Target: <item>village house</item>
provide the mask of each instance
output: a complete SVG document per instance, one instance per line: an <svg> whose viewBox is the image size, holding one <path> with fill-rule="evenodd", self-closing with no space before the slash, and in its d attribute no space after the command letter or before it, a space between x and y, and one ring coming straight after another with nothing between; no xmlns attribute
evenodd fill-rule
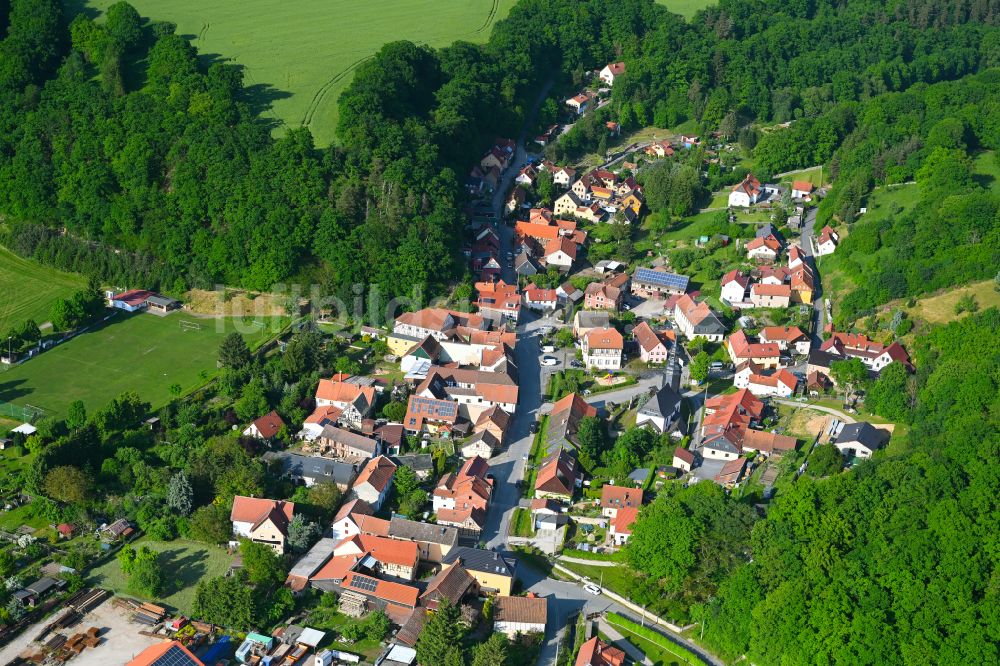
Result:
<svg viewBox="0 0 1000 666"><path fill-rule="evenodd" d="M394 577L409 581L414 579L419 559L416 544L373 535L359 533L345 539L336 545L333 551L333 557L351 556L360 561L369 559L377 564L376 571L380 574ZM370 564L366 567L372 569Z"/></svg>
<svg viewBox="0 0 1000 666"><path fill-rule="evenodd" d="M724 303L731 306L738 304L742 304L747 298L751 281L749 276L738 270L734 269L725 274L721 280L721 285L720 300Z"/></svg>
<svg viewBox="0 0 1000 666"><path fill-rule="evenodd" d="M793 396L799 380L785 368L769 374L761 372L760 367L750 361L744 361L736 369L734 376L734 387L741 389L747 389L756 397L776 397L787 398Z"/></svg>
<svg viewBox="0 0 1000 666"><path fill-rule="evenodd" d="M310 443L303 446L303 451L307 453L317 453L323 456L341 459L347 461L363 461L374 457L381 453L381 448L379 440L341 428L330 425L325 425L317 438Z"/></svg>
<svg viewBox="0 0 1000 666"><path fill-rule="evenodd" d="M309 439L314 439L320 435L324 427L337 424L360 430L362 421L370 416L376 399L377 388L359 382L349 375L339 372L330 379L320 379L315 395L316 409L305 421L300 436Z"/></svg>
<svg viewBox="0 0 1000 666"><path fill-rule="evenodd" d="M569 167L557 167L552 172L553 184L567 189L574 180L576 176L576 170Z"/></svg>
<svg viewBox="0 0 1000 666"><path fill-rule="evenodd" d="M602 329L594 329L582 338L582 350L583 362L588 369L593 368L604 370L616 370L621 368L624 343L623 336L613 327Z"/></svg>
<svg viewBox="0 0 1000 666"><path fill-rule="evenodd" d="M731 208L740 207L745 208L757 203L760 199L762 192L760 183L752 174L748 174L742 181L733 187L728 198L728 206Z"/></svg>
<svg viewBox="0 0 1000 666"><path fill-rule="evenodd" d="M808 200L814 189L814 185L808 181L803 181L797 180L792 182L791 187L791 195L793 199L804 199Z"/></svg>
<svg viewBox="0 0 1000 666"><path fill-rule="evenodd" d="M276 411L272 410L270 413L255 420L245 429L241 432L243 436L268 441L274 440L285 425L283 421Z"/></svg>
<svg viewBox="0 0 1000 666"><path fill-rule="evenodd" d="M597 416L597 408L589 404L577 393L570 393L554 403L550 414L546 431L546 439L547 451L552 452L567 447L576 448L579 443L577 437L579 426L583 418Z"/></svg>
<svg viewBox="0 0 1000 666"><path fill-rule="evenodd" d="M669 141L667 140L660 140L652 143L644 151L647 156L658 158L671 157L674 155L674 150Z"/></svg>
<svg viewBox="0 0 1000 666"><path fill-rule="evenodd" d="M791 271L804 264L806 256L800 246L796 245L791 245L787 251L787 261L788 267Z"/></svg>
<svg viewBox="0 0 1000 666"><path fill-rule="evenodd" d="M602 82L610 86L613 86L616 78L625 74L625 63L623 62L608 63L599 73L599 77Z"/></svg>
<svg viewBox="0 0 1000 666"><path fill-rule="evenodd" d="M780 241L773 235L755 237L745 245L748 259L765 263L773 263L777 258L780 253L782 245Z"/></svg>
<svg viewBox="0 0 1000 666"><path fill-rule="evenodd" d="M608 535L611 541L615 546L620 547L624 545L628 540L632 532L632 528L638 517L639 508L621 508L611 520L609 526Z"/></svg>
<svg viewBox="0 0 1000 666"><path fill-rule="evenodd" d="M524 301L524 305L530 309L543 312L555 310L558 306L559 302L557 293L555 289L542 289L531 283L526 286L523 293Z"/></svg>
<svg viewBox="0 0 1000 666"><path fill-rule="evenodd" d="M442 561L443 569L458 565L464 567L476 580L481 590L487 594L501 596L510 596L516 576L517 560L495 551L468 547L458 547L451 550Z"/></svg>
<svg viewBox="0 0 1000 666"><path fill-rule="evenodd" d="M459 328L471 330L487 330L489 325L481 315L458 312L442 308L426 308L415 312L404 313L397 317L394 323L393 334L387 337L390 353L396 356L402 356L417 342L421 341L429 335L440 341L453 337Z"/></svg>
<svg viewBox="0 0 1000 666"><path fill-rule="evenodd" d="M360 465L323 457L302 455L286 451L267 451L262 457L267 464L275 463L279 465L283 474L296 482L301 481L307 488L319 483L334 483L343 493L348 490L358 474Z"/></svg>
<svg viewBox="0 0 1000 666"><path fill-rule="evenodd" d="M790 279L791 294L793 303L798 303L811 304L813 300L814 287L815 282L812 270L807 264L803 263L795 268L792 272Z"/></svg>
<svg viewBox="0 0 1000 666"><path fill-rule="evenodd" d="M538 172L534 165L528 164L521 168L517 176L515 177L514 182L529 188L533 187L538 177Z"/></svg>
<svg viewBox="0 0 1000 666"><path fill-rule="evenodd" d="M520 314L521 298L516 284L508 284L501 280L497 282L477 282L475 286L478 296L477 305L481 314L486 318L517 323Z"/></svg>
<svg viewBox="0 0 1000 666"><path fill-rule="evenodd" d="M535 484L535 498L551 498L568 502L572 500L578 478L577 460L573 453L564 449L559 449L546 456L537 474Z"/></svg>
<svg viewBox="0 0 1000 666"><path fill-rule="evenodd" d="M288 526L294 515L294 503L263 498L244 497L238 495L234 497L231 512L232 532L235 537L242 538L269 546L279 555L284 554L288 531ZM238 546L238 538L230 543Z"/></svg>
<svg viewBox="0 0 1000 666"><path fill-rule="evenodd" d="M738 365L746 361L752 362L763 369L777 368L780 363L780 349L777 343L759 343L751 341L743 330L738 330L727 339L727 349L733 363Z"/></svg>
<svg viewBox="0 0 1000 666"><path fill-rule="evenodd" d="M658 434L663 434L669 431L680 415L682 398L675 388L669 384L665 384L648 400L637 410L635 423L636 427L651 426Z"/></svg>
<svg viewBox="0 0 1000 666"><path fill-rule="evenodd" d="M352 496L363 500L376 511L380 509L392 487L392 480L397 469L395 464L388 458L384 456L379 456L368 461L359 474L352 488Z"/></svg>
<svg viewBox="0 0 1000 666"><path fill-rule="evenodd" d="M602 517L614 518L620 509L637 508L642 505L643 495L642 490L634 488L605 484L601 490L601 495L600 504Z"/></svg>
<svg viewBox="0 0 1000 666"><path fill-rule="evenodd" d="M625 652L598 637L594 636L583 644L578 653L574 666L624 666L626 657Z"/></svg>
<svg viewBox="0 0 1000 666"><path fill-rule="evenodd" d="M725 460L736 460L748 451L756 451L766 455L780 455L785 451L794 450L797 442L793 437L751 429L758 424L763 414L764 404L747 389L742 389L736 393L717 396L708 399L705 404L705 415L702 421L702 454L706 459Z"/></svg>
<svg viewBox="0 0 1000 666"><path fill-rule="evenodd" d="M530 507L535 530L555 530L561 527L567 523L569 519L563 510L563 505L557 500L545 498L531 499Z"/></svg>
<svg viewBox="0 0 1000 666"><path fill-rule="evenodd" d="M622 290L605 282L594 282L587 285L585 292L584 306L589 309L600 310L619 310L624 299L624 294Z"/></svg>
<svg viewBox="0 0 1000 666"><path fill-rule="evenodd" d="M637 297L663 299L668 296L684 294L687 290L689 283L689 277L675 274L661 269L637 268L631 279L632 291Z"/></svg>
<svg viewBox="0 0 1000 666"><path fill-rule="evenodd" d="M432 494L433 509L437 515L437 524L456 527L463 536L477 538L485 524L487 511L493 488L493 481L487 477L489 466L483 458L475 457L467 460L457 472L447 474L441 478Z"/></svg>
<svg viewBox="0 0 1000 666"><path fill-rule="evenodd" d="M703 337L711 342L717 342L722 340L726 332L726 328L706 302L696 303L688 294L682 294L676 302L674 309L674 320L680 330L688 340L698 337Z"/></svg>
<svg viewBox="0 0 1000 666"><path fill-rule="evenodd" d="M587 94L580 93L570 98L565 101L565 105L568 107L578 115L584 114L589 106L590 98Z"/></svg>
<svg viewBox="0 0 1000 666"><path fill-rule="evenodd" d="M672 466L685 472L690 472L696 464L696 455L692 451L680 447L676 447L673 454L672 462Z"/></svg>
<svg viewBox="0 0 1000 666"><path fill-rule="evenodd" d="M505 213L508 215L513 215L522 208L526 200L526 192L524 188L520 187L514 187L505 203Z"/></svg>
<svg viewBox="0 0 1000 666"><path fill-rule="evenodd" d="M775 308L785 308L789 306L791 302L792 290L790 285L773 285L760 283L756 283L751 286L750 293L750 300L754 307Z"/></svg>
<svg viewBox="0 0 1000 666"><path fill-rule="evenodd" d="M495 406L481 413L474 426L475 432L487 432L491 433L498 443L502 443L510 426L512 419L511 415L499 406ZM487 458L490 456L483 456Z"/></svg>
<svg viewBox="0 0 1000 666"><path fill-rule="evenodd" d="M569 270L572 266L577 257L578 247L576 243L565 235L551 240L545 245L543 253L543 258L545 266L553 266L564 272Z"/></svg>
<svg viewBox="0 0 1000 666"><path fill-rule="evenodd" d="M744 476L747 469L748 459L740 457L725 463L719 472L714 478L715 482L727 488L735 488L744 480Z"/></svg>
<svg viewBox="0 0 1000 666"><path fill-rule="evenodd" d="M449 436L458 419L459 413L457 401L447 398L441 399L416 395L411 395L408 399L407 412L404 418L404 426L407 431L414 433L424 432L439 436Z"/></svg>
<svg viewBox="0 0 1000 666"><path fill-rule="evenodd" d="M854 334L834 332L820 347L820 351L835 354L845 358L858 358L873 372L877 373L893 362L899 362L909 370L913 371L913 366L907 352L897 341L887 346L873 341L862 334Z"/></svg>
<svg viewBox="0 0 1000 666"><path fill-rule="evenodd" d="M633 328L632 335L639 348L640 360L646 363L660 364L666 362L669 356L669 348L673 343L672 339L673 331L663 332L654 331L647 322L643 321Z"/></svg>
<svg viewBox="0 0 1000 666"><path fill-rule="evenodd" d="M833 443L846 458L860 458L865 459L870 458L878 450L884 448L890 438L890 434L885 430L878 428L866 422L845 424L836 437Z"/></svg>
<svg viewBox="0 0 1000 666"><path fill-rule="evenodd" d="M610 327L610 317L608 313L604 311L594 311L578 310L574 316L573 327L573 334L576 339L582 339L590 330Z"/></svg>
<svg viewBox="0 0 1000 666"><path fill-rule="evenodd" d="M478 596L479 587L475 578L461 565L454 565L440 571L431 578L420 598L421 608L416 612L426 612L424 609L437 610L442 603L447 603L460 608L467 600Z"/></svg>
<svg viewBox="0 0 1000 666"><path fill-rule="evenodd" d="M418 406L412 398L419 397L441 400L451 400L458 404L458 415L470 422L475 422L483 412L497 405L509 413L514 413L518 399L518 387L513 367L498 368L493 371L488 371L465 368L441 367L436 366L431 368L426 377L416 388L411 400L411 404ZM408 430L416 430L419 423L412 424L405 419L404 424ZM442 415L452 416L449 410L443 410ZM407 419L411 416L408 409Z"/></svg>
<svg viewBox="0 0 1000 666"><path fill-rule="evenodd" d="M839 243L839 234L828 225L823 227L820 234L815 240L814 251L816 256L824 256L834 253Z"/></svg>
<svg viewBox="0 0 1000 666"><path fill-rule="evenodd" d="M509 639L513 640L520 634L544 634L547 621L547 599L529 593L528 596L498 596L495 601L494 610L494 631L505 634Z"/></svg>
<svg viewBox="0 0 1000 666"><path fill-rule="evenodd" d="M773 343L777 344L780 351L791 351L796 354L803 355L808 354L810 346L810 339L802 330L797 327L779 326L770 326L761 328L758 336L761 343Z"/></svg>

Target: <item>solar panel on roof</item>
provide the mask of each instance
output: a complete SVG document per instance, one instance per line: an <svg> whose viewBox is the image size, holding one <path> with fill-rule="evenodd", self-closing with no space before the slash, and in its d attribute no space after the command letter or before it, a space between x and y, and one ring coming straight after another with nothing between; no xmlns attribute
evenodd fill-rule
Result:
<svg viewBox="0 0 1000 666"><path fill-rule="evenodd" d="M378 584L378 580L363 576L355 575L352 580L351 585L353 587L368 592L374 592Z"/></svg>
<svg viewBox="0 0 1000 666"><path fill-rule="evenodd" d="M670 273L666 273L646 268L638 268L634 278L640 281L657 284L679 289L686 289L689 282L689 277Z"/></svg>
<svg viewBox="0 0 1000 666"><path fill-rule="evenodd" d="M169 648L164 654L152 662L151 666L191 666L196 663L179 647L175 645Z"/></svg>

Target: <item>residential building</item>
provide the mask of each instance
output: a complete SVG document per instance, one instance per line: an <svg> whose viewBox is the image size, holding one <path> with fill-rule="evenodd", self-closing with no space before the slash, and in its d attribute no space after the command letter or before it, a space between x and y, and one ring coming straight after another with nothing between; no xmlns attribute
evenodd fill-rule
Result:
<svg viewBox="0 0 1000 666"><path fill-rule="evenodd" d="M459 312L442 308L426 308L415 312L402 313L395 321L393 331L418 341L430 335L439 340L443 340L451 336L458 327L473 329L485 330L489 327L483 317L479 315ZM390 338L390 352L397 356L402 356L412 345L412 341L401 348L394 349Z"/></svg>
<svg viewBox="0 0 1000 666"><path fill-rule="evenodd" d="M748 207L757 203L760 199L762 192L760 182L752 174L748 174L742 181L733 187L728 198L728 206L732 208L735 207Z"/></svg>
<svg viewBox="0 0 1000 666"><path fill-rule="evenodd" d="M568 271L572 266L577 256L578 245L571 238L564 236L560 236L550 241L545 245L543 257L545 265L549 266L553 266L562 271Z"/></svg>
<svg viewBox="0 0 1000 666"><path fill-rule="evenodd" d="M791 195L793 199L808 199L813 191L815 186L810 182L797 180L792 182L791 189Z"/></svg>
<svg viewBox="0 0 1000 666"><path fill-rule="evenodd" d="M461 607L467 598L477 595L479 587L476 580L462 565L456 565L441 570L430 579L425 590L420 597L421 605L431 610L436 610L441 603L447 603L455 607Z"/></svg>
<svg viewBox="0 0 1000 666"><path fill-rule="evenodd" d="M601 81L610 86L613 86L616 78L624 75L625 71L625 63L623 62L608 63L599 73L599 77Z"/></svg>
<svg viewBox="0 0 1000 666"><path fill-rule="evenodd" d="M563 449L559 449L549 454L543 462L536 477L535 488L535 498L550 498L568 501L572 500L578 478L577 462L575 456L572 452Z"/></svg>
<svg viewBox="0 0 1000 666"><path fill-rule="evenodd" d="M773 263L777 258L780 253L782 246L781 242L773 235L769 235L761 237L757 237L747 243L745 247L748 259L766 263Z"/></svg>
<svg viewBox="0 0 1000 666"><path fill-rule="evenodd" d="M682 396L669 384L665 384L648 400L637 410L635 425L638 427L643 426L648 426L661 434L668 432L680 415Z"/></svg>
<svg viewBox="0 0 1000 666"><path fill-rule="evenodd" d="M814 253L818 256L822 256L832 254L836 249L839 242L839 234L828 225L823 227L820 234L815 240Z"/></svg>
<svg viewBox="0 0 1000 666"><path fill-rule="evenodd" d="M565 105L575 112L577 115L581 115L585 113L590 103L590 98L588 95L580 93L570 98L565 101Z"/></svg>
<svg viewBox="0 0 1000 666"><path fill-rule="evenodd" d="M206 666L190 650L177 640L170 640L161 642L146 648L128 662L126 666L183 666Z"/></svg>
<svg viewBox="0 0 1000 666"><path fill-rule="evenodd" d="M340 587L341 599L346 592L366 599L365 606L369 608L382 610L397 624L403 622L418 605L420 590L414 586L375 578L371 576L352 571L346 575Z"/></svg>
<svg viewBox="0 0 1000 666"><path fill-rule="evenodd" d="M585 292L585 299L584 304L586 308L597 310L619 310L624 299L624 295L623 290L606 282L595 282L587 285Z"/></svg>
<svg viewBox="0 0 1000 666"><path fill-rule="evenodd" d="M642 321L633 328L632 335L639 348L640 358L642 362L659 364L666 362L669 356L669 348L673 343L665 333L656 331L646 322Z"/></svg>
<svg viewBox="0 0 1000 666"><path fill-rule="evenodd" d="M744 476L747 469L748 459L740 457L725 463L720 471L714 478L715 482L725 487L731 488L736 487L744 480Z"/></svg>
<svg viewBox="0 0 1000 666"><path fill-rule="evenodd" d="M697 303L687 294L682 294L676 302L674 309L674 320L680 330L689 340L698 337L703 337L712 342L722 341L726 331L725 325L720 321L718 317L705 302Z"/></svg>
<svg viewBox="0 0 1000 666"><path fill-rule="evenodd" d="M558 500L547 498L539 498L531 500L530 509L532 514L534 527L537 531L542 529L554 530L559 528L568 522L568 516L564 513L562 504Z"/></svg>
<svg viewBox="0 0 1000 666"><path fill-rule="evenodd" d="M521 298L516 284L508 284L501 280L497 282L477 282L475 286L478 296L477 305L481 313L487 318L504 320L516 323L520 314Z"/></svg>
<svg viewBox="0 0 1000 666"><path fill-rule="evenodd" d="M867 422L845 424L833 443L846 458L870 458L876 451L885 447L890 438L890 434L885 430L878 428Z"/></svg>
<svg viewBox="0 0 1000 666"><path fill-rule="evenodd" d="M311 487L317 483L334 483L343 492L347 491L357 476L360 466L356 463L349 463L319 456L312 456L302 455L285 451L268 451L262 457L267 464L275 463L280 465L283 474L295 481L302 481L306 487Z"/></svg>
<svg viewBox="0 0 1000 666"><path fill-rule="evenodd" d="M453 527L416 521L395 516L390 519L386 533L390 538L413 542L417 545L420 560L439 564L447 554L458 545L459 531Z"/></svg>
<svg viewBox="0 0 1000 666"><path fill-rule="evenodd" d="M480 588L484 592L501 596L510 596L516 574L517 560L495 551L466 547L458 547L451 550L442 562L442 567L446 568L457 565L464 567L476 580Z"/></svg>
<svg viewBox="0 0 1000 666"><path fill-rule="evenodd" d="M788 269L794 269L804 264L806 255L798 245L793 245L788 248L787 256Z"/></svg>
<svg viewBox="0 0 1000 666"><path fill-rule="evenodd" d="M416 387L414 396L443 400L452 400L458 404L458 415L469 422L477 421L482 412L494 406L499 406L509 413L514 413L518 400L518 390L516 370L512 363L507 362L506 357L499 361L501 367L495 367L491 370L445 367L432 367L423 381ZM407 429L413 430L408 420L403 422Z"/></svg>
<svg viewBox="0 0 1000 666"><path fill-rule="evenodd" d="M720 300L724 303L731 305L742 303L747 299L748 293L750 286L750 277L738 270L734 269L724 275L721 281L721 287Z"/></svg>
<svg viewBox="0 0 1000 666"><path fill-rule="evenodd" d="M757 367L749 362L743 362L734 377L734 386L747 389L754 395L758 397L775 397L788 398L794 394L798 381L796 377L786 369L782 369L770 374L755 372L744 373L743 368Z"/></svg>
<svg viewBox="0 0 1000 666"><path fill-rule="evenodd" d="M692 451L680 447L676 447L672 459L672 466L685 472L691 472L696 463L696 456Z"/></svg>
<svg viewBox="0 0 1000 666"><path fill-rule="evenodd" d="M637 268L631 280L633 294L643 298L650 298L663 299L671 295L679 295L686 292L689 284L689 277L672 273L661 269L645 268Z"/></svg>
<svg viewBox="0 0 1000 666"><path fill-rule="evenodd" d="M526 286L524 290L524 305L530 309L544 312L556 310L559 302L557 293L555 289L543 289L538 287L533 283Z"/></svg>
<svg viewBox="0 0 1000 666"><path fill-rule="evenodd" d="M326 424L322 429L318 437L310 443L303 445L303 451L307 453L317 453L323 456L342 459L349 462L362 461L369 459L382 453L380 443L376 439L341 428Z"/></svg>
<svg viewBox="0 0 1000 666"><path fill-rule="evenodd" d="M601 495L600 504L602 517L614 518L620 509L637 508L642 505L643 495L643 491L635 488L605 484L601 490Z"/></svg>
<svg viewBox="0 0 1000 666"><path fill-rule="evenodd" d="M862 334L854 334L834 332L820 347L821 351L833 353L846 358L858 358L873 372L877 373L894 361L903 364L908 370L913 371L913 366L906 351L897 341L887 346L873 341Z"/></svg>
<svg viewBox="0 0 1000 666"><path fill-rule="evenodd" d="M750 293L750 299L754 307L775 308L784 308L789 306L791 302L792 290L790 285L775 285L756 283L751 286Z"/></svg>
<svg viewBox="0 0 1000 666"><path fill-rule="evenodd" d="M279 555L284 553L288 532L288 526L294 515L294 503L285 501L241 496L237 495L234 499L231 511L232 530L235 537L243 538L269 546Z"/></svg>
<svg viewBox="0 0 1000 666"><path fill-rule="evenodd" d="M376 571L380 574L394 577L409 581L414 579L418 562L418 553L416 544L374 535L358 534L345 539L335 546L333 553L334 557L352 556L368 569ZM378 566L372 566L373 561Z"/></svg>
<svg viewBox="0 0 1000 666"><path fill-rule="evenodd" d="M396 466L390 459L384 456L379 456L370 460L360 472L352 488L352 494L356 497L363 500L377 511L381 508L391 488Z"/></svg>
<svg viewBox="0 0 1000 666"><path fill-rule="evenodd" d="M673 148L668 140L662 140L651 143L644 151L647 156L660 158L673 156L674 152Z"/></svg>
<svg viewBox="0 0 1000 666"><path fill-rule="evenodd" d="M772 343L777 344L780 351L790 351L800 355L808 354L810 346L810 338L799 327L777 326L763 327L759 333L759 340L763 343Z"/></svg>
<svg viewBox="0 0 1000 666"><path fill-rule="evenodd" d="M576 436L582 419L588 417L593 417L597 415L597 408L587 403L579 394L572 393L563 397L554 404L550 413L546 429L546 442L549 451L569 447L576 448L579 444Z"/></svg>
<svg viewBox="0 0 1000 666"><path fill-rule="evenodd" d="M376 390L375 386L359 383L355 378L343 373L339 373L330 379L321 379L317 387L315 398L317 409L303 427L303 436L310 439L318 436L327 423L337 423L350 428L360 429L361 422L370 416L376 399Z"/></svg>
<svg viewBox="0 0 1000 666"><path fill-rule="evenodd" d="M452 428L456 424L459 414L458 404L455 400L448 398L441 399L412 394L408 399L407 412L404 418L404 426L407 431L415 433L426 432L430 434L444 437L449 436Z"/></svg>
<svg viewBox="0 0 1000 666"><path fill-rule="evenodd" d="M544 634L547 622L547 600L529 593L529 596L499 596L495 599L494 610L494 631L505 634L512 640L519 634Z"/></svg>
<svg viewBox="0 0 1000 666"><path fill-rule="evenodd" d="M744 432L761 419L764 409L763 403L744 388L737 393L717 396L708 399L705 404L705 415L702 420L702 454L705 458L726 460L738 458L742 453L741 443Z"/></svg>
<svg viewBox="0 0 1000 666"><path fill-rule="evenodd" d="M596 312L592 311L578 310L574 316L573 327L573 334L577 339L581 339L588 334L591 330L606 328L610 326L610 317L608 313L602 311Z"/></svg>
<svg viewBox="0 0 1000 666"><path fill-rule="evenodd" d="M554 184L567 189L576 177L576 170L569 167L558 167L552 171L553 182Z"/></svg>
<svg viewBox="0 0 1000 666"><path fill-rule="evenodd" d="M780 349L777 343L763 343L751 342L744 330L738 330L727 339L727 349L734 364L738 365L746 361L750 361L763 369L777 368L780 363Z"/></svg>
<svg viewBox="0 0 1000 666"><path fill-rule="evenodd" d="M242 432L242 436L268 441L273 440L285 426L283 421L276 411L272 410L270 413L255 420Z"/></svg>
<svg viewBox="0 0 1000 666"><path fill-rule="evenodd" d="M467 460L457 472L447 474L442 477L432 494L433 508L437 516L438 524L456 527L463 536L477 537L485 525L486 512L490 501L494 483L488 476L489 466L484 458L475 457Z"/></svg>
<svg viewBox="0 0 1000 666"><path fill-rule="evenodd" d="M500 440L490 431L486 430L482 430L473 433L473 435L461 445L460 453L466 459L478 457L486 459L490 459L500 447Z"/></svg>
<svg viewBox="0 0 1000 666"><path fill-rule="evenodd" d="M624 344L622 334L612 327L601 329L594 329L588 332L582 339L582 351L583 361L586 367L599 369L616 370L621 368Z"/></svg>
<svg viewBox="0 0 1000 666"><path fill-rule="evenodd" d="M614 545L619 547L624 545L628 540L631 535L633 526L637 519L639 510L636 506L632 508L622 508L618 510L615 516L611 519L608 533L611 540Z"/></svg>
<svg viewBox="0 0 1000 666"><path fill-rule="evenodd" d="M626 654L620 649L595 636L584 643L581 647L574 666L624 666Z"/></svg>

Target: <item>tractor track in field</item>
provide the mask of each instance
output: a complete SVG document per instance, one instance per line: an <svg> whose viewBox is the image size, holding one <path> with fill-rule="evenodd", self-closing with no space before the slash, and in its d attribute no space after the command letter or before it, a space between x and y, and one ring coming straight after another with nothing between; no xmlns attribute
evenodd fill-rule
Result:
<svg viewBox="0 0 1000 666"><path fill-rule="evenodd" d="M332 77L321 86L314 94L304 114L302 121L302 126L307 126L311 125L314 115L321 103L332 87L342 80L359 66L366 61L372 59L375 55L368 55L354 62L346 68Z"/></svg>
<svg viewBox="0 0 1000 666"><path fill-rule="evenodd" d="M202 27L197 36L197 40L203 45L205 38L206 34L210 27L210 23L205 23Z"/></svg>
<svg viewBox="0 0 1000 666"><path fill-rule="evenodd" d="M500 0L493 0L491 9L483 24L469 34L472 35L477 35L486 31L492 24L498 12L499 8Z"/></svg>

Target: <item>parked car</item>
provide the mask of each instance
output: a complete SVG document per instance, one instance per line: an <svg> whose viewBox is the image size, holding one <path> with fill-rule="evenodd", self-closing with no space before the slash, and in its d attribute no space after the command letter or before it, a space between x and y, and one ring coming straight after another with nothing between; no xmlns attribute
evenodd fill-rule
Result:
<svg viewBox="0 0 1000 666"><path fill-rule="evenodd" d="M541 351L544 353L552 353L555 351L555 347L552 345L544 345L546 346L542 346Z"/></svg>
<svg viewBox="0 0 1000 666"><path fill-rule="evenodd" d="M536 434L539 430L539 425L537 421L534 421L530 424L529 429L532 434Z"/></svg>
<svg viewBox="0 0 1000 666"><path fill-rule="evenodd" d="M585 591L593 595L598 596L602 594L601 588L596 585L592 583L587 583L584 587Z"/></svg>
<svg viewBox="0 0 1000 666"><path fill-rule="evenodd" d="M576 368L583 368L584 364L580 361L575 359L570 362L571 367Z"/></svg>
<svg viewBox="0 0 1000 666"><path fill-rule="evenodd" d="M709 364L709 369L712 370L722 370L724 366L722 362L716 361Z"/></svg>
<svg viewBox="0 0 1000 666"><path fill-rule="evenodd" d="M554 357L550 356L544 356L542 359L541 364L545 366L554 366L558 364L558 360Z"/></svg>

